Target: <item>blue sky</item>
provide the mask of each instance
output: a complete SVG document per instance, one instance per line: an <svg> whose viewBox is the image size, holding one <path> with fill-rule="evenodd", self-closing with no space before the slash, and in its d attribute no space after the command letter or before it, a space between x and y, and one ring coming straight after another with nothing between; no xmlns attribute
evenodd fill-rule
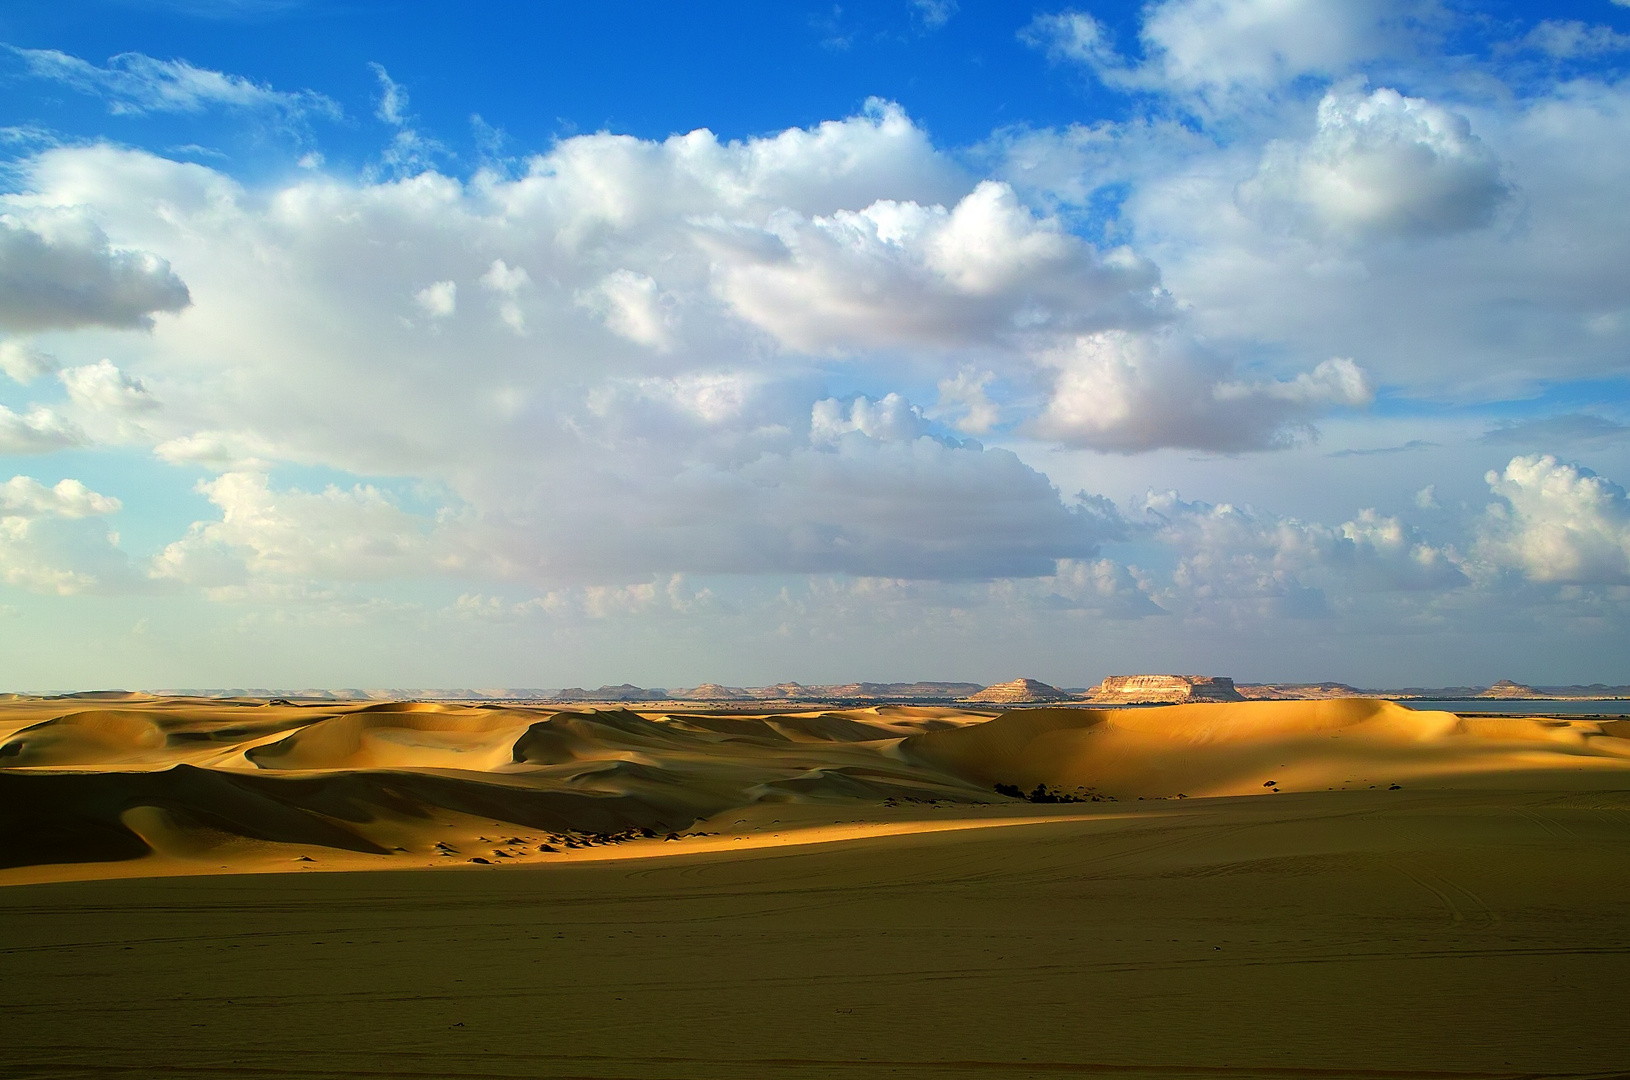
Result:
<svg viewBox="0 0 1630 1080"><path fill-rule="evenodd" d="M1110 95L1095 103L1092 82L1042 64L1016 36L1030 13L1008 5L962 5L940 24L929 9L906 3L843 6L493 3L474 7L426 3L242 5L100 4L94 18L50 4L8 5L5 30L12 45L62 50L97 59L129 50L254 77L282 88L320 88L358 119L370 115L378 85L368 65L381 63L415 88L416 110L464 154L475 150L467 129L471 113L503 127L522 146L535 148L562 134L607 129L652 138L704 126L727 138L738 138L848 115L873 95L900 101L941 139L955 146L977 142L1003 124L1065 124L1089 110L1095 116L1125 107ZM324 143L349 144L362 162L372 148L355 134L350 131L324 132ZM65 102L65 115L90 126L97 102ZM191 14L214 8L214 18Z"/></svg>
<svg viewBox="0 0 1630 1080"><path fill-rule="evenodd" d="M1630 214L1630 7L1607 1L1542 5L1393 0L1163 0L1147 4L373 4L184 0L52 5L21 0L0 13L0 616L8 686L536 686L1037 676L1067 686L1146 669L1369 684L1622 681L1630 582Z"/></svg>

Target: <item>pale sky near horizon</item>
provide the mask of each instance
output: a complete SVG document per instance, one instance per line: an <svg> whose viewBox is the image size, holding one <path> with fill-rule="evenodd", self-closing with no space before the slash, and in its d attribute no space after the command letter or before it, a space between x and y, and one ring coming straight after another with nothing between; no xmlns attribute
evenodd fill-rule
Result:
<svg viewBox="0 0 1630 1080"><path fill-rule="evenodd" d="M1368 685L1630 682L1630 1L1207 0L1029 5L952 0L825 4L340 3L329 0L12 0L0 21L0 691L178 687L470 687L1040 678L1064 686L1145 670Z"/></svg>

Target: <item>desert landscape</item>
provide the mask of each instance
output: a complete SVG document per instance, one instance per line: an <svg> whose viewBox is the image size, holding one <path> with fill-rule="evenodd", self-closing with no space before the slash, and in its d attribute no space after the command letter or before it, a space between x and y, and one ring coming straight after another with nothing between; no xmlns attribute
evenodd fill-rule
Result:
<svg viewBox="0 0 1630 1080"><path fill-rule="evenodd" d="M1503 0L832 0L811 4L391 0L6 0L0 10L0 1080L1630 1080L1630 667L1630 2Z"/></svg>
<svg viewBox="0 0 1630 1080"><path fill-rule="evenodd" d="M593 1077L1148 1076L1493 1077L1622 1076L1630 1042L1610 1016L1630 952L1630 719L1468 716L1367 699L1211 702L1141 708L914 706L723 711L453 701L307 702L95 694L7 700L0 718L0 917L7 1076Z"/></svg>

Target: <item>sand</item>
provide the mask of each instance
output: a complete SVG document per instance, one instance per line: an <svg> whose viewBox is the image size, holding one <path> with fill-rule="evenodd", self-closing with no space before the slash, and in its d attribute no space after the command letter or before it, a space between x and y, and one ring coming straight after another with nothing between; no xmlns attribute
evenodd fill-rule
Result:
<svg viewBox="0 0 1630 1080"><path fill-rule="evenodd" d="M869 818L880 803L959 805L976 817L1012 803L995 786L1031 793L1039 784L1082 800L1125 801L1426 786L1435 790L1617 786L1630 772L1630 722L1517 718L1469 719L1370 700L1196 704L1133 710L1037 708L1004 712L902 707L796 711L755 715L411 702L306 705L102 695L92 698L0 702L0 883L179 873L301 871L492 863L552 863L602 857L609 844L622 858L776 839L777 808L838 808L838 817Z"/></svg>
<svg viewBox="0 0 1630 1080"><path fill-rule="evenodd" d="M1130 712L1048 709L991 714L883 708L743 717L436 705L309 707L133 699L0 705L0 832L7 863L0 890L0 1076L537 1077L962 1077L966 1076L1365 1077L1626 1076L1630 1042L1616 1016L1630 952L1630 743L1612 721L1470 720L1362 701L1190 705ZM1085 801L1041 805L996 795L995 782L1068 791Z"/></svg>

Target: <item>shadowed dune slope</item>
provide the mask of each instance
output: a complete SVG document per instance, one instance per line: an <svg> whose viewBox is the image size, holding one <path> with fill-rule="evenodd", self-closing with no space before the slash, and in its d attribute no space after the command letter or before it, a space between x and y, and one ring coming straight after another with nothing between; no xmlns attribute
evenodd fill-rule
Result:
<svg viewBox="0 0 1630 1080"><path fill-rule="evenodd" d="M718 808L706 799L565 790L485 782L429 773L348 771L289 776L207 770L183 765L159 772L81 773L0 772L0 867L138 858L155 851L169 856L245 855L244 840L384 855L393 849L383 841L412 837L450 814L545 830L608 834L633 829L664 830L692 822L700 811Z"/></svg>

